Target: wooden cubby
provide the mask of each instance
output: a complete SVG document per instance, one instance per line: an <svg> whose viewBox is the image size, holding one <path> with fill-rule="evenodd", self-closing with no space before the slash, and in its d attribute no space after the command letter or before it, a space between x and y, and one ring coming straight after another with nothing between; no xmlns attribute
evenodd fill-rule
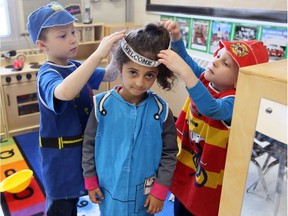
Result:
<svg viewBox="0 0 288 216"><path fill-rule="evenodd" d="M245 187L255 133L258 120L258 113L261 112L261 101L264 99L280 105L286 106L286 109L282 109L284 113L277 113L279 109L274 110L280 117L279 122L276 126L271 120L262 125L268 131L267 135L274 139L280 140L287 145L287 124L284 116L287 111L287 59L241 68L239 73L233 114L227 156L223 181L221 199L219 212L219 216L241 215L242 204L245 191ZM266 131L261 128L260 132ZM275 134L272 132L276 130Z"/></svg>
<svg viewBox="0 0 288 216"><path fill-rule="evenodd" d="M91 43L99 43L102 39L104 35L104 24L102 23L98 23L84 24L76 23L74 24L77 32L78 38L80 44Z"/></svg>

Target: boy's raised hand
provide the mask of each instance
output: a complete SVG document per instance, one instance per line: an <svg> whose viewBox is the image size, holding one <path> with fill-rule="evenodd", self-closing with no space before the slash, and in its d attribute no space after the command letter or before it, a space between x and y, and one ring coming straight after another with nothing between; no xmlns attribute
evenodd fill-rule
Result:
<svg viewBox="0 0 288 216"><path fill-rule="evenodd" d="M105 74L103 80L104 81L111 82L115 80L116 80L117 76L119 75L121 70L120 65L115 58L115 54L118 49L118 48L120 45L121 44L117 42L112 46L111 53L111 59L105 70Z"/></svg>
<svg viewBox="0 0 288 216"><path fill-rule="evenodd" d="M168 49L169 50L161 50L157 56L160 58L157 61L163 64L173 72L181 76L187 87L190 88L196 85L198 79L195 75L193 71L190 67L177 53L172 50Z"/></svg>
<svg viewBox="0 0 288 216"><path fill-rule="evenodd" d="M110 35L104 37L101 41L98 47L95 52L101 59L106 58L109 54L114 44L116 43L125 36L126 31L124 30L122 31L116 32Z"/></svg>
<svg viewBox="0 0 288 216"><path fill-rule="evenodd" d="M160 21L160 25L161 25L169 31L171 38L172 42L174 42L180 40L182 37L181 33L180 28L177 22L170 20L166 20L168 21Z"/></svg>
<svg viewBox="0 0 288 216"><path fill-rule="evenodd" d="M169 50L161 50L157 55L159 59L156 61L158 61L163 64L169 69L173 72L177 74L182 76L185 71L187 70L191 71L191 69L186 63L177 53L172 50L168 49Z"/></svg>

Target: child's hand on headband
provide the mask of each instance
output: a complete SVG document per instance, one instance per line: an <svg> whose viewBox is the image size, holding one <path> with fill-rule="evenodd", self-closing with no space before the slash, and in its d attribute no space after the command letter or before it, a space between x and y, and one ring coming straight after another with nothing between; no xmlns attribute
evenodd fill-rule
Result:
<svg viewBox="0 0 288 216"><path fill-rule="evenodd" d="M172 42L174 42L180 40L182 37L179 25L178 26L177 22L170 20L166 20L168 21L161 21L160 24L161 25L169 31L171 38Z"/></svg>
<svg viewBox="0 0 288 216"><path fill-rule="evenodd" d="M106 58L109 54L114 44L115 44L121 39L125 36L125 30L122 31L113 33L113 34L106 36L103 38L96 51L95 52L101 59Z"/></svg>
<svg viewBox="0 0 288 216"><path fill-rule="evenodd" d="M108 66L106 67L105 74L103 80L104 81L111 82L115 80L117 78L121 71L120 64L116 61L116 57L115 56L117 51L120 47L120 41L118 41L113 44L110 54L111 52L111 58L110 58Z"/></svg>

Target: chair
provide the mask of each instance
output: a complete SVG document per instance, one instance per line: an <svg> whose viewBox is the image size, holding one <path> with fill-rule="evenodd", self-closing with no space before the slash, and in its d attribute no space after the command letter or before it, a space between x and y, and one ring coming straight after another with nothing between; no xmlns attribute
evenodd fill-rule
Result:
<svg viewBox="0 0 288 216"><path fill-rule="evenodd" d="M256 166L259 177L245 190L249 193L255 190L259 182L261 183L263 187L266 194L266 199L270 199L272 200L267 188L267 185L264 177L268 173L270 169L277 165L279 165L278 169L278 173L274 201L274 215L278 215L277 214L283 183L283 179L286 173L285 171L287 166L287 144L285 144L269 137L256 131L253 145L251 159L252 163ZM266 155L266 159L264 161L262 167L257 160L260 156L263 156Z"/></svg>

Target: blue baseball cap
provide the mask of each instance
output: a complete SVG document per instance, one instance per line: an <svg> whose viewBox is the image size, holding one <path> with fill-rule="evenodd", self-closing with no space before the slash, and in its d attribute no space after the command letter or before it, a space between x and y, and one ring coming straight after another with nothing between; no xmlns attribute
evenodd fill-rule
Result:
<svg viewBox="0 0 288 216"><path fill-rule="evenodd" d="M51 27L67 25L77 20L74 16L69 13L64 7L57 2L52 2L48 4L39 8L33 12L28 16L27 28L31 39L32 39L33 43L36 44L36 40L38 40L42 29Z"/></svg>

